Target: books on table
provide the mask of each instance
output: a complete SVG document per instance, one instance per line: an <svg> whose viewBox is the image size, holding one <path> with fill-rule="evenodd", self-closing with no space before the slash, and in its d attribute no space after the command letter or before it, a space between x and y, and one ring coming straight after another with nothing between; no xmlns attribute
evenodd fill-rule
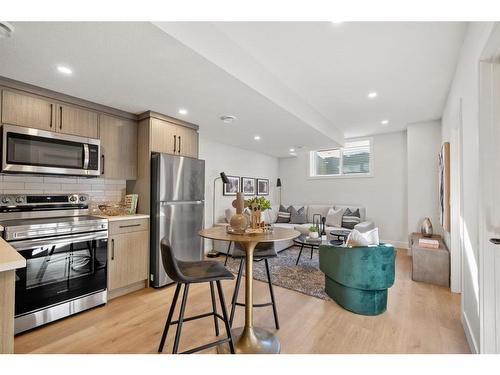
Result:
<svg viewBox="0 0 500 375"><path fill-rule="evenodd" d="M420 238L418 243L419 247L435 249L437 249L441 246L439 246L439 241L435 239Z"/></svg>

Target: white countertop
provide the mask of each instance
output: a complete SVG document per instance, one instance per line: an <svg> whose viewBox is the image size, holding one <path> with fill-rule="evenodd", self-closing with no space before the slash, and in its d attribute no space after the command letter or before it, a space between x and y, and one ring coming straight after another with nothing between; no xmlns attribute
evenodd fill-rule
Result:
<svg viewBox="0 0 500 375"><path fill-rule="evenodd" d="M4 240L0 237L0 272L8 271L20 268L26 267L26 259L19 254L15 249Z"/></svg>
<svg viewBox="0 0 500 375"><path fill-rule="evenodd" d="M147 214L134 214L130 215L119 215L115 216L97 215L92 215L103 218L108 219L108 221L119 221L123 220L140 219L149 219L150 216Z"/></svg>

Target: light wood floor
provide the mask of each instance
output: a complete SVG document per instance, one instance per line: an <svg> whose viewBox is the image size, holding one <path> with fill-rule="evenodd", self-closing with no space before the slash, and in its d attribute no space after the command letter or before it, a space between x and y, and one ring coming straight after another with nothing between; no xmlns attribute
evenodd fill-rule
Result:
<svg viewBox="0 0 500 375"><path fill-rule="evenodd" d="M460 295L451 293L449 289L412 281L410 276L411 262L405 251L398 251L396 280L389 292L388 310L384 314L374 317L361 316L346 311L330 300L322 300L275 286L281 327L277 333L282 345L282 353L470 353L460 320ZM15 337L15 353L156 353L168 308L173 295L174 287L168 287L159 290L147 289L113 300L106 305L54 323ZM186 323L183 327L180 350L206 343L214 338L213 319L209 318ZM191 286L186 312L187 316L209 311L211 307L208 284ZM274 330L271 307L256 309L254 315L254 325ZM255 281L255 303L268 300L268 290L266 284ZM230 298L234 281L225 281L224 288L227 303ZM242 326L243 321L243 309L238 307L234 327ZM171 329L164 353L171 353L174 330ZM220 331L224 333L223 324Z"/></svg>

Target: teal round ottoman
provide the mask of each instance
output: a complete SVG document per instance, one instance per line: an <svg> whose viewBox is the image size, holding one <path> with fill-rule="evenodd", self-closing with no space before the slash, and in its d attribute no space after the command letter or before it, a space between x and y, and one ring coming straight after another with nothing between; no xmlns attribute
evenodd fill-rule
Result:
<svg viewBox="0 0 500 375"><path fill-rule="evenodd" d="M319 262L321 271L325 274L325 291L333 300L346 309L355 313L363 315L377 315L383 313L387 307L388 288L394 284L395 274L395 248L389 244L381 244L377 246L359 247L349 247L322 245L319 249Z"/></svg>

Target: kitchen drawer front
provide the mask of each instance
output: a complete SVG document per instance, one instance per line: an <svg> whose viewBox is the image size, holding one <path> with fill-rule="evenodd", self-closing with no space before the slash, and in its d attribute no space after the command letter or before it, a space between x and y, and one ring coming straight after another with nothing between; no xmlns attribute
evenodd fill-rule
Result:
<svg viewBox="0 0 500 375"><path fill-rule="evenodd" d="M110 235L118 234L135 232L140 231L147 231L149 228L149 219L129 219L127 220L123 220L113 221L109 222L108 230Z"/></svg>

